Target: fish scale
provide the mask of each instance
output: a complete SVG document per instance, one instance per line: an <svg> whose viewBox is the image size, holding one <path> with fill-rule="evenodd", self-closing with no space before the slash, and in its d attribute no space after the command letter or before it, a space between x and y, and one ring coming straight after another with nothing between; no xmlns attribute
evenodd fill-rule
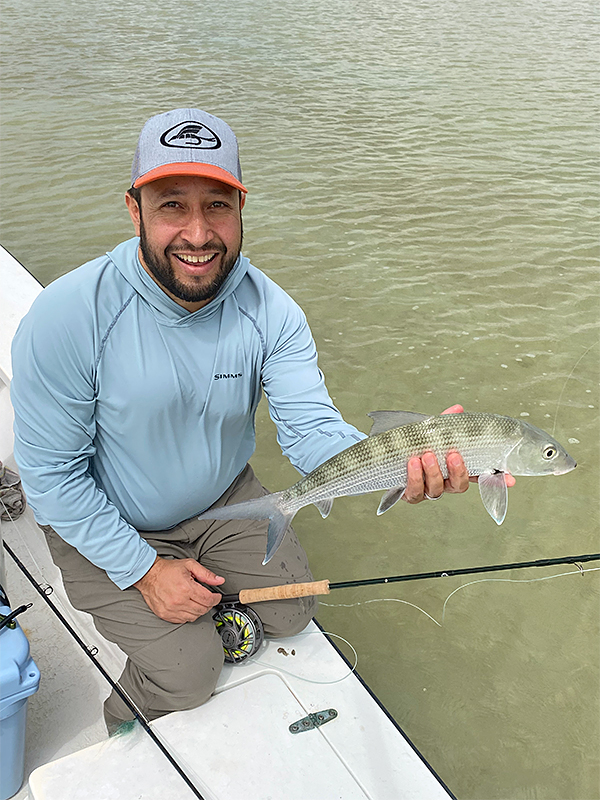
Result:
<svg viewBox="0 0 600 800"><path fill-rule="evenodd" d="M456 451L461 455L470 476L478 476L479 491L485 508L499 526L506 516L508 500L505 474L522 475L564 474L575 468L576 463L553 437L525 421L505 416L485 413L465 413L428 416L411 412L372 412L374 423L371 436L353 445L327 461L288 489L238 504L210 509L201 515L199 519L270 519L264 565L271 559L297 511L304 506L315 503L324 517L329 514L334 498L385 490L377 514L384 513L400 499L407 485L407 466L410 458L429 452L434 452L444 478L448 476L446 461L449 452Z"/></svg>
<svg viewBox="0 0 600 800"><path fill-rule="evenodd" d="M477 475L489 467L490 456L496 451L500 457L509 441L517 442L522 436L521 422L512 418L488 414L461 413L442 415L380 433L356 444L329 460L282 493L282 500L290 511L327 498L361 494L406 484L408 459L430 451L436 455L443 477L447 478L446 455L453 450L461 452L469 475Z"/></svg>

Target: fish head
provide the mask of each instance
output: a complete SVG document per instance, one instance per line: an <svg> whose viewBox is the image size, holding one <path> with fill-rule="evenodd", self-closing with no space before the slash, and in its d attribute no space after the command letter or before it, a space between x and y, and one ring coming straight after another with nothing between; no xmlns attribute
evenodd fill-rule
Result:
<svg viewBox="0 0 600 800"><path fill-rule="evenodd" d="M571 457L560 443L547 433L526 422L520 421L523 435L508 455L506 461L506 470L512 474L523 476L547 475L551 474L560 475L572 471L577 465L576 461Z"/></svg>

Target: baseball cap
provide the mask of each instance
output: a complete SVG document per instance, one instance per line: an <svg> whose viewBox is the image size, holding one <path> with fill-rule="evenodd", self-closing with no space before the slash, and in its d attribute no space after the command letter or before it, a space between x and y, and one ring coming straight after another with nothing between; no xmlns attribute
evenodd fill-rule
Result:
<svg viewBox="0 0 600 800"><path fill-rule="evenodd" d="M201 110L184 107L151 117L145 124L139 138L132 166L132 186L137 188L160 178L175 176L197 176L211 178L228 184L246 193L246 189L241 182L241 172L237 139L231 128L221 119Z"/></svg>

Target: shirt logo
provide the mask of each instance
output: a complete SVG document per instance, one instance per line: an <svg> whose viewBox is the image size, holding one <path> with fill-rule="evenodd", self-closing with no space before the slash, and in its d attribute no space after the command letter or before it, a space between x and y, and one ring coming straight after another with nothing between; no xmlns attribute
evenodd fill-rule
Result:
<svg viewBox="0 0 600 800"><path fill-rule="evenodd" d="M168 147L202 149L216 149L221 147L221 142L219 138L215 133L202 123L195 121L185 121L165 131L160 138L161 144Z"/></svg>
<svg viewBox="0 0 600 800"><path fill-rule="evenodd" d="M224 374L215 374L214 376L214 380L229 379L233 379L242 377L243 373L236 373L234 374L230 373L226 373Z"/></svg>

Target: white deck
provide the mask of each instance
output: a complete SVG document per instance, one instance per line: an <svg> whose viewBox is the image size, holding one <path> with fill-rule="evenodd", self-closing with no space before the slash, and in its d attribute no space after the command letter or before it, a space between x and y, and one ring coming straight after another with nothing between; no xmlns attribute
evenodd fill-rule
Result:
<svg viewBox="0 0 600 800"><path fill-rule="evenodd" d="M449 794L319 630L312 622L304 635L268 642L257 656L237 666L225 666L214 697L201 708L167 715L151 725L184 767L206 800L237 797L247 800L323 800L369 798L376 800L441 800ZM140 726L127 735L107 739L100 708L111 688L27 581L7 557L7 587L13 607L31 601L35 606L19 618L30 640L32 654L42 674L40 690L29 699L25 771L30 783L15 796L20 800L64 800L173 799L194 797L191 791ZM89 616L70 608L42 535L28 510L18 521L2 524L2 535L40 583L51 583L55 591L51 596L88 645L99 647L98 658L115 680L120 673L125 657L95 631ZM0 460L12 466L11 414L8 397L9 368L7 340L40 287L5 251L0 250ZM292 735L287 726L309 713L335 707L339 716L321 728ZM9 284L15 290L9 297L5 293ZM14 307L5 315L8 301Z"/></svg>

